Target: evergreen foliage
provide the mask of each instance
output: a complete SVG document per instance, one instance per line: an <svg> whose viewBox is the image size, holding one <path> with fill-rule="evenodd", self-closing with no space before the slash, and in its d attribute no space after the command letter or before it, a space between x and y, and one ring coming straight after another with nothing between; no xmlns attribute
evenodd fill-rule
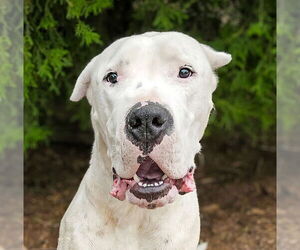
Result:
<svg viewBox="0 0 300 250"><path fill-rule="evenodd" d="M251 142L253 146L266 145L273 145L275 140L275 63L276 55L275 32L276 2L269 0L260 1L256 0L251 2L244 0L209 0L205 1L187 0L166 1L162 0L135 0L131 1L111 0L25 0L25 79L24 84L25 106L25 148L34 148L41 142L49 141L56 132L57 126L69 126L70 122L80 125L81 129L90 127L89 108L86 102L72 104L68 100L76 79L86 63L114 40L123 36L153 30L161 31L172 30L182 31L212 46L216 49L228 51L233 57L232 63L218 71L220 78L219 86L214 96L216 112L212 117L206 136L210 136L212 132L221 136L224 141L234 141Z"/></svg>
<svg viewBox="0 0 300 250"><path fill-rule="evenodd" d="M22 109L21 109L23 100L22 98L22 77L23 73L22 64L22 48L21 44L22 38L21 36L23 24L21 18L22 9L21 2L19 1L10 2L9 0L2 0L0 6L0 83L0 158L5 149L12 148L21 140L23 135L22 124Z"/></svg>

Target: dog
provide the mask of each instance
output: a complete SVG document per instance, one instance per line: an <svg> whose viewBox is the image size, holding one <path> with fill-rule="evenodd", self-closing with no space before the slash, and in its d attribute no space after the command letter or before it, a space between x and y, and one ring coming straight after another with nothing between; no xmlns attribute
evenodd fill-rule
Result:
<svg viewBox="0 0 300 250"><path fill-rule="evenodd" d="M72 101L78 101L86 96L91 108L91 120L95 136L89 168L83 178L76 194L61 221L58 245L58 250L92 250L96 249L133 250L168 250L203 249L198 245L200 234L200 217L194 175L195 168L194 157L201 149L200 143L213 106L212 95L217 86L216 69L231 62L231 55L224 52L218 52L187 35L177 32L148 32L140 35L135 35L119 39L90 61L78 77L70 99Z"/></svg>

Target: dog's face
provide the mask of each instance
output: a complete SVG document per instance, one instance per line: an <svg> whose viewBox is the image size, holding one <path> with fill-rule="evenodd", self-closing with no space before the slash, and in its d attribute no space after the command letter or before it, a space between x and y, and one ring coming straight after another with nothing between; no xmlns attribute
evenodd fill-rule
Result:
<svg viewBox="0 0 300 250"><path fill-rule="evenodd" d="M100 136L107 146L107 152L112 162L113 184L112 195L121 200L125 199L142 207L153 208L162 206L173 201L178 193L183 194L195 190L193 174L195 169L194 160L195 154L201 150L199 142L207 125L210 113L213 107L212 94L217 85L217 78L214 73L215 69L230 62L231 56L223 52L217 52L186 35L175 32L150 32L144 34L123 38L115 42L89 63L79 77L71 97L72 101L77 101L86 95L92 107L92 119L96 137Z"/></svg>

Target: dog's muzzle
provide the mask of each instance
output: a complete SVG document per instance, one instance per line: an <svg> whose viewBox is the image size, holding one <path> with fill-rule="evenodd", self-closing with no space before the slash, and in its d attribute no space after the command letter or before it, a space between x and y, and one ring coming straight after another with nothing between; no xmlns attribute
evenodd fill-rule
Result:
<svg viewBox="0 0 300 250"><path fill-rule="evenodd" d="M159 103L148 102L147 101L145 105L141 103L138 103L132 107L126 117L125 132L129 140L142 151L144 155L149 154L153 150L154 146L160 143L165 135L170 135L173 129L173 118L169 111Z"/></svg>
<svg viewBox="0 0 300 250"><path fill-rule="evenodd" d="M127 114L125 119L125 133L128 140L134 145L130 145L136 147L141 151L136 159L139 166L134 175L130 178L122 178L113 167L113 185L110 194L114 197L120 200L127 200L131 203L141 207L151 209L163 206L174 201L177 194L183 194L191 192L195 190L194 173L194 166L189 168L182 178L175 179L169 176L163 171L164 167L159 165L155 160L155 154L150 154L155 151L160 150L166 150L165 146L159 148L159 144L163 145L164 136L172 136L174 129L174 120L169 110L165 107L158 103L148 101L146 102L139 102L132 107ZM163 151L159 156L164 157ZM156 150L152 151L156 145Z"/></svg>
<svg viewBox="0 0 300 250"><path fill-rule="evenodd" d="M188 172L183 178L177 179L173 179L167 176L151 158L148 156L140 160L140 165L134 177L128 179L120 177L113 168L113 185L110 194L114 197L120 200L124 200L127 198L128 201L143 208L153 209L154 208L163 206L174 201L176 196L178 193L182 195L194 191L196 187L194 180L194 167L191 167Z"/></svg>

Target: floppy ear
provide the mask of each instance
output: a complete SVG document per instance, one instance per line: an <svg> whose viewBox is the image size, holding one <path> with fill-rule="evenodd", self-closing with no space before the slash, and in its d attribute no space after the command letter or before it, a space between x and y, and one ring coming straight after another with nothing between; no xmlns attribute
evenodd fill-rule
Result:
<svg viewBox="0 0 300 250"><path fill-rule="evenodd" d="M94 57L86 66L77 79L76 82L75 86L71 95L70 100L75 102L81 100L85 95L86 97L86 93L91 80L91 76L92 70L96 57Z"/></svg>
<svg viewBox="0 0 300 250"><path fill-rule="evenodd" d="M232 60L232 58L230 54L223 52L219 52L206 45L202 44L201 45L207 57L209 62L213 69L216 69L226 65Z"/></svg>

